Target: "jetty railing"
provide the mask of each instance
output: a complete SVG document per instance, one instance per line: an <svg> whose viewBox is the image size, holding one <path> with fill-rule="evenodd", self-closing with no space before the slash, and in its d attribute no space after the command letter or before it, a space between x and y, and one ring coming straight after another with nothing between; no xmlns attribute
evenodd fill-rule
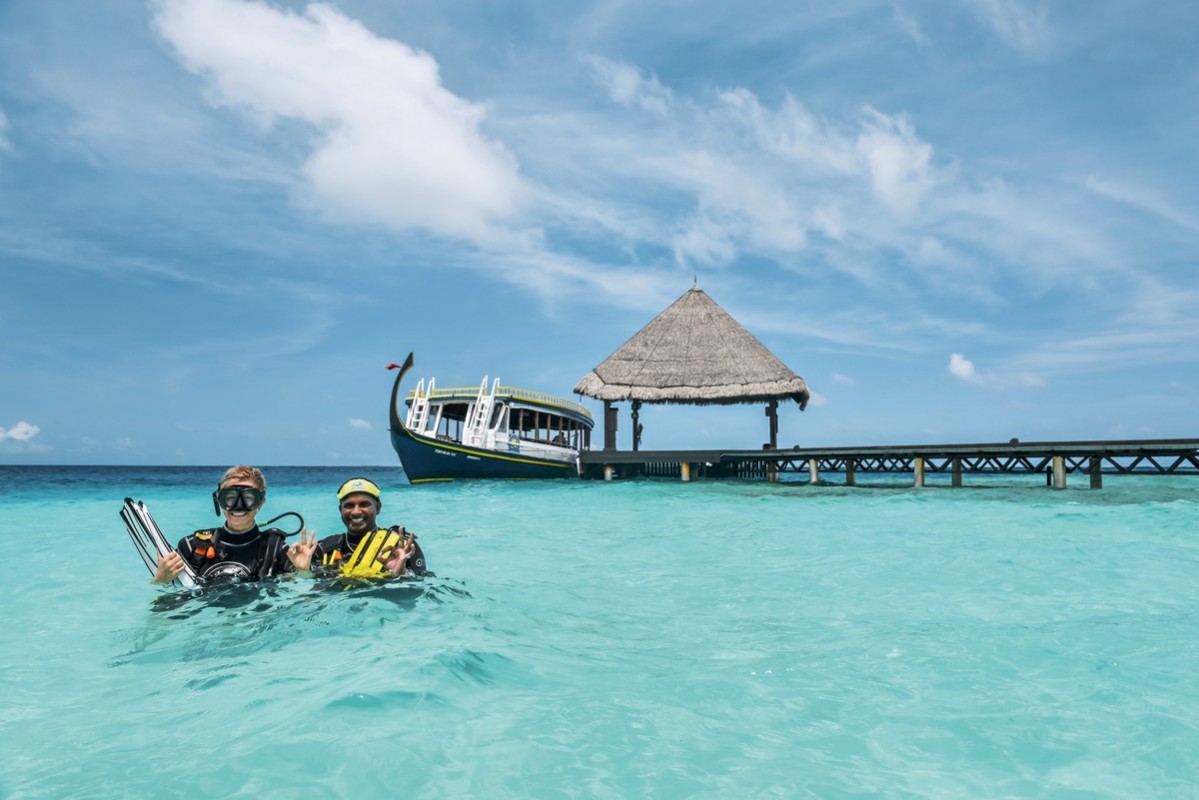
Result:
<svg viewBox="0 0 1199 800"><path fill-rule="evenodd" d="M965 474L1045 474L1048 486L1065 489L1069 473L1087 474L1091 488L1102 488L1103 474L1199 475L1199 439L1060 441L891 446L835 447L747 450L632 451L602 450L583 451L579 459L580 476L589 479L604 479L642 477L675 477L686 481L701 478L762 478L776 481L781 475L807 473L812 484L820 481L822 473L840 474L847 485L854 485L859 473L911 473L914 487L924 486L928 474L950 474L952 486L961 486Z"/></svg>

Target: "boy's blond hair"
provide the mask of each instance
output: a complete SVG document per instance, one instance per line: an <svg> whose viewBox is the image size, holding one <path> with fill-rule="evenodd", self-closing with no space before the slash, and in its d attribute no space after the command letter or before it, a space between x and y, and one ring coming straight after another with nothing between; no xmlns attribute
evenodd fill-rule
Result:
<svg viewBox="0 0 1199 800"><path fill-rule="evenodd" d="M219 483L221 485L232 480L235 480L243 482L247 481L251 483L264 493L266 492L266 482L263 473L258 469L250 466L238 465L227 470Z"/></svg>

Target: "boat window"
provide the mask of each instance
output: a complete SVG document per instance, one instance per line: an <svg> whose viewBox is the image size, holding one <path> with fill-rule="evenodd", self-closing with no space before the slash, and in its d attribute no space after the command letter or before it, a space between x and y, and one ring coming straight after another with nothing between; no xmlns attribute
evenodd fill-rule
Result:
<svg viewBox="0 0 1199 800"><path fill-rule="evenodd" d="M508 430L508 409L506 405L502 403L496 406L493 412L492 419L489 427L493 430L505 434Z"/></svg>
<svg viewBox="0 0 1199 800"><path fill-rule="evenodd" d="M467 404L463 403L447 403L442 406L436 430L436 438L445 441L462 442L462 427L466 416Z"/></svg>

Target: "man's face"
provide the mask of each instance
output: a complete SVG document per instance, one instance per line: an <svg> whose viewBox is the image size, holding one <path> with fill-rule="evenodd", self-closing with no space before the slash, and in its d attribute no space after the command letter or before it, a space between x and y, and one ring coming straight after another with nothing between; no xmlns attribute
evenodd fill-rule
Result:
<svg viewBox="0 0 1199 800"><path fill-rule="evenodd" d="M377 502L373 496L365 493L353 493L343 498L340 504L340 511L343 522L350 533L360 533L372 531L376 528L376 519L379 509Z"/></svg>

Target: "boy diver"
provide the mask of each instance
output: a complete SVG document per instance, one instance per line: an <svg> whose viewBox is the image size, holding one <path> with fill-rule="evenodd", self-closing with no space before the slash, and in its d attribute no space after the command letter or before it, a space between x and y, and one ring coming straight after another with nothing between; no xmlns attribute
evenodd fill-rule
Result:
<svg viewBox="0 0 1199 800"><path fill-rule="evenodd" d="M410 575L421 576L427 573L424 555L413 534L398 526L387 529L378 529L376 519L381 507L381 493L379 487L367 478L350 478L337 491L341 518L347 529L344 533L324 538L317 545L311 560L330 569L340 570L342 574L355 577L383 577L391 575Z"/></svg>
<svg viewBox="0 0 1199 800"><path fill-rule="evenodd" d="M218 517L224 512L225 522L221 528L199 530L180 540L174 553L158 557L158 567L152 582L158 584L169 583L183 571L185 560L204 581L259 579L298 570L308 570L316 546L314 533L302 532L301 541L288 547L283 534L275 529L264 531L258 528L255 518L265 501L266 483L261 471L252 467L238 465L227 470L213 495L213 501Z"/></svg>

